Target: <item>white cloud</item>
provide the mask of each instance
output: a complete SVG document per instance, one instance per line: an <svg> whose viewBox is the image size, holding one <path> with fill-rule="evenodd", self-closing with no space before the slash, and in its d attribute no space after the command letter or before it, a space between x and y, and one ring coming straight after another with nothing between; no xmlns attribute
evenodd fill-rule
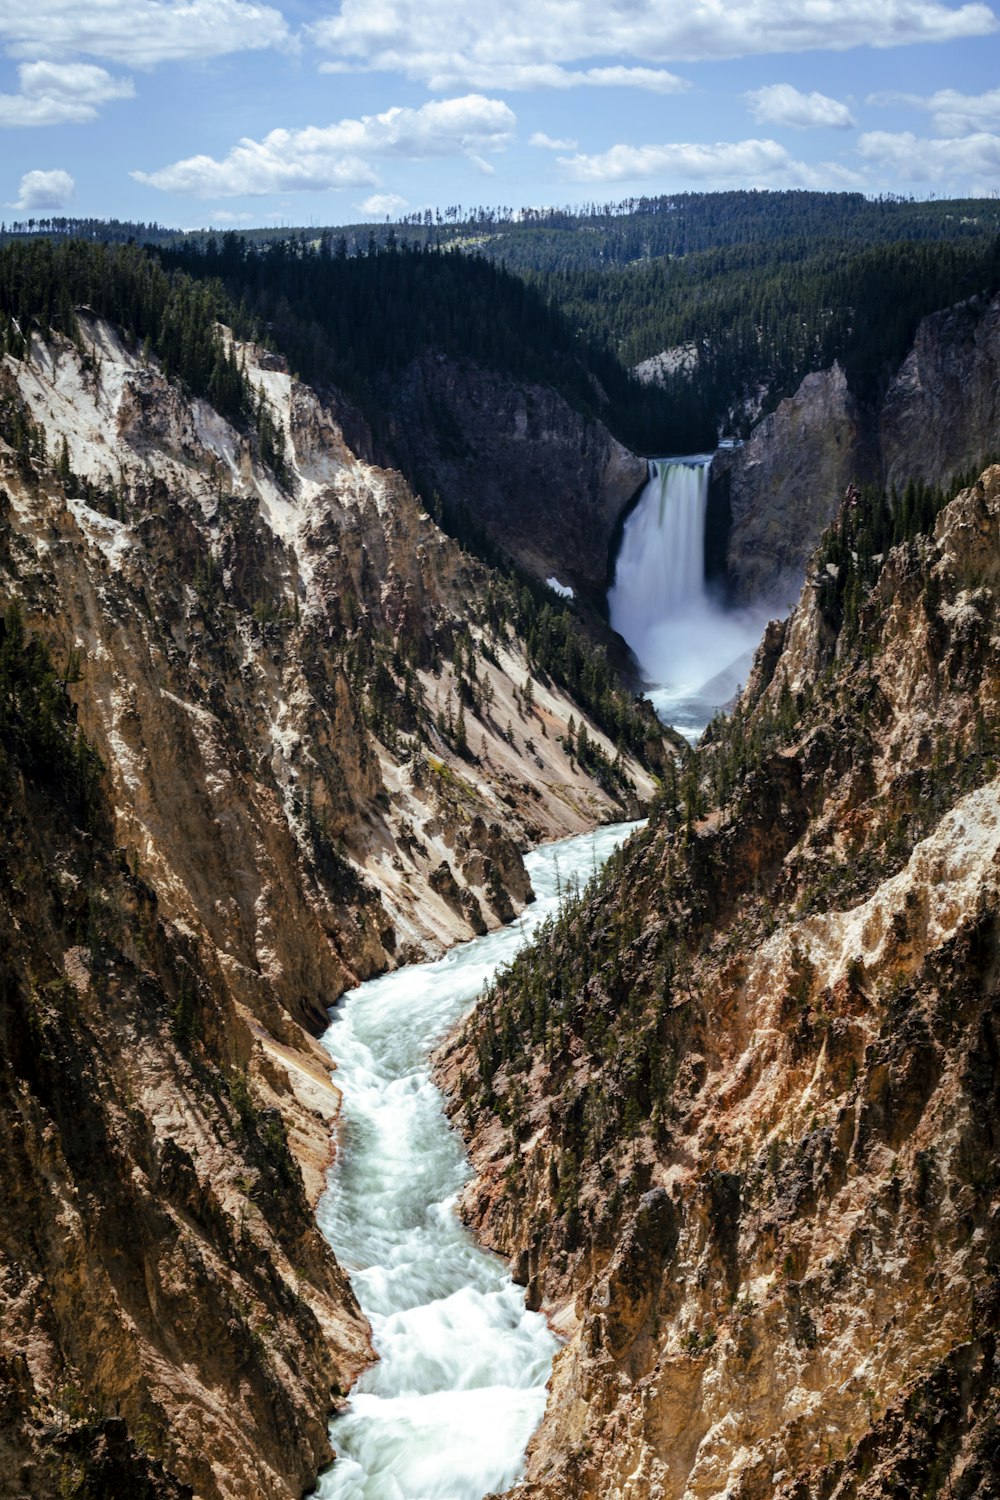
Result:
<svg viewBox="0 0 1000 1500"><path fill-rule="evenodd" d="M371 219L396 218L409 206L406 199L394 193L378 193L370 195L356 206L358 210Z"/></svg>
<svg viewBox="0 0 1000 1500"><path fill-rule="evenodd" d="M980 95L966 95L952 89L942 89L927 97L898 93L882 93L871 95L867 103L875 105L907 105L930 112L933 117L933 127L939 134L955 137L1000 126L1000 89L994 89Z"/></svg>
<svg viewBox="0 0 1000 1500"><path fill-rule="evenodd" d="M12 54L20 57L57 56L84 54L147 68L166 61L195 60L239 51L290 45L289 29L279 9L251 0L4 0L0 8L0 39Z"/></svg>
<svg viewBox="0 0 1000 1500"><path fill-rule="evenodd" d="M638 66L591 67L583 72L568 72L566 76L573 83L603 87L628 87L666 94L682 92L690 87L689 82L665 70Z"/></svg>
<svg viewBox="0 0 1000 1500"><path fill-rule="evenodd" d="M956 5L939 0L823 0L676 0L508 0L502 8L470 4L466 0L342 0L339 12L320 21L310 30L318 45L335 56L333 66L395 71L438 90L460 86L497 88L566 87L611 81L594 75L612 73L620 84L673 90L682 84L668 74L657 83L655 64L814 50L840 51L859 46L885 47L992 34L999 26L990 6L976 0ZM572 70L563 65L607 59L636 59L642 66Z"/></svg>
<svg viewBox="0 0 1000 1500"><path fill-rule="evenodd" d="M802 129L815 127L852 128L856 123L846 105L816 91L804 94L790 84L784 83L766 86L745 94L752 115L759 122Z"/></svg>
<svg viewBox="0 0 1000 1500"><path fill-rule="evenodd" d="M480 153L503 149L513 138L517 118L505 103L476 94L459 98L430 102L417 109L395 107L379 115L344 120L326 127L271 131L261 142L244 137L222 161L203 155L188 158L151 173L136 171L131 174L136 180L162 190L204 196L225 196L379 185L371 160L382 158L424 158L464 154L488 171Z"/></svg>
<svg viewBox="0 0 1000 1500"><path fill-rule="evenodd" d="M576 151L579 142L571 138L552 138L545 133L539 131L533 133L528 142L529 146L540 149L558 151Z"/></svg>
<svg viewBox="0 0 1000 1500"><path fill-rule="evenodd" d="M20 65L19 69L20 93L14 95L0 94L0 127L19 127L88 122L96 118L99 106L109 101L134 97L134 85L130 79L114 78L103 69L94 65L75 63L61 65L43 61Z"/></svg>
<svg viewBox="0 0 1000 1500"><path fill-rule="evenodd" d="M437 93L463 87L483 87L515 91L549 88L566 90L581 87L630 87L663 94L680 93L691 86L687 81L663 69L621 66L568 69L555 63L538 63L500 62L481 64L452 57L438 58L424 80ZM322 62L318 71L328 74L356 73L364 70L358 63L339 60Z"/></svg>
<svg viewBox="0 0 1000 1500"><path fill-rule="evenodd" d="M17 210L28 212L60 209L73 197L75 186L74 180L68 172L60 169L48 170L32 170L22 175L18 198L12 206Z"/></svg>
<svg viewBox="0 0 1000 1500"><path fill-rule="evenodd" d="M973 179L982 186L988 184L993 191L1000 183L1000 135L981 131L959 138L921 138L911 133L869 132L860 137L857 147L861 156L880 170L887 182L947 182L950 186Z"/></svg>
<svg viewBox="0 0 1000 1500"><path fill-rule="evenodd" d="M621 143L602 153L559 158L559 163L568 178L584 183L605 183L652 178L693 180L719 185L836 187L861 185L861 177L836 163L808 164L795 160L783 146L772 140L749 139L736 142L702 143L670 143L637 147Z"/></svg>

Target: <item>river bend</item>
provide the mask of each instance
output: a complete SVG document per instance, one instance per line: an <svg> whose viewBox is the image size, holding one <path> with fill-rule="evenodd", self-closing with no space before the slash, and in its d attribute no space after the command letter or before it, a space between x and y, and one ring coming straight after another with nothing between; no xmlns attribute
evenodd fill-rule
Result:
<svg viewBox="0 0 1000 1500"><path fill-rule="evenodd" d="M371 1323L379 1360L357 1381L347 1410L330 1425L338 1459L316 1490L317 1500L475 1500L513 1484L521 1471L525 1448L542 1415L556 1342L541 1314L529 1312L503 1261L479 1247L455 1214L456 1197L470 1173L461 1138L448 1124L430 1073L430 1051L463 1014L499 966L509 960L577 882L582 885L635 826L618 825L542 847L525 858L537 899L514 924L452 949L437 962L410 966L366 983L342 997L323 1042L338 1066L337 1081L343 1092L340 1151L317 1216Z"/></svg>

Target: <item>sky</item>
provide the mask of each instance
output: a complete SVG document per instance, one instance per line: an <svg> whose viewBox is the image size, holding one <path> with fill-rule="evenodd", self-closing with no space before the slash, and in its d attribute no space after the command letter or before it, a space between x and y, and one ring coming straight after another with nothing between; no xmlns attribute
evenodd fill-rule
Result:
<svg viewBox="0 0 1000 1500"><path fill-rule="evenodd" d="M644 195L736 187L844 189L944 197L1000 194L1000 0L612 0L331 0L0 0L0 217L7 222L59 214L123 218L185 228L338 224L452 207L578 205Z"/></svg>

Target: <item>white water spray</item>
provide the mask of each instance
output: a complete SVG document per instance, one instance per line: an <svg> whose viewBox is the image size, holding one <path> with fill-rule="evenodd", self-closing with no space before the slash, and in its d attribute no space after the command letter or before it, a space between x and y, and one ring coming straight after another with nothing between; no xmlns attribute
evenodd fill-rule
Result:
<svg viewBox="0 0 1000 1500"><path fill-rule="evenodd" d="M316 1491L317 1500L476 1500L517 1480L528 1440L541 1419L556 1341L542 1316L526 1311L523 1290L513 1284L505 1263L479 1248L457 1218L454 1201L469 1172L461 1141L446 1121L427 1061L434 1045L461 1016L501 963L508 961L578 880L583 883L634 825L621 825L544 847L525 859L537 898L517 923L454 949L435 963L409 967L364 984L340 1000L323 1043L338 1063L337 1081L343 1093L341 1150L319 1210L319 1224L345 1267L372 1328L379 1361L358 1380L347 1412L331 1424L331 1439L339 1457Z"/></svg>
<svg viewBox="0 0 1000 1500"><path fill-rule="evenodd" d="M649 684L649 695L661 718L696 739L716 709L728 701L745 678L754 648L770 612L761 608L728 611L711 597L705 585L704 560L710 454L651 461L648 483L624 526L613 584L608 596L611 626L628 642Z"/></svg>

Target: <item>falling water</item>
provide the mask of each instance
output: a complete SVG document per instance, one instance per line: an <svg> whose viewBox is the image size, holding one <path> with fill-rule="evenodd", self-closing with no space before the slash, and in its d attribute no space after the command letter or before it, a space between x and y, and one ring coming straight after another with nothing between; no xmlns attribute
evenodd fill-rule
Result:
<svg viewBox="0 0 1000 1500"><path fill-rule="evenodd" d="M704 568L705 534L711 454L651 461L648 482L624 527L613 584L608 597L611 624L629 644L646 678L650 698L661 717L694 740L717 709L730 699L743 679L768 614L765 609L728 610L713 598L706 587Z"/></svg>
<svg viewBox="0 0 1000 1500"><path fill-rule="evenodd" d="M541 1419L556 1341L542 1316L526 1311L522 1289L514 1285L504 1262L480 1249L456 1216L455 1201L470 1173L460 1138L448 1125L430 1073L429 1056L434 1044L454 1025L494 973L558 905L563 892L589 876L636 824L610 827L539 849L525 859L537 898L517 923L456 948L434 963L408 967L363 985L340 1000L323 1043L338 1063L338 1083L343 1092L342 1145L318 1214L321 1227L347 1270L372 1329L379 1360L357 1382L348 1411L331 1425L331 1438L339 1458L316 1492L317 1500L474 1500L508 1487L518 1478L527 1441Z"/></svg>

